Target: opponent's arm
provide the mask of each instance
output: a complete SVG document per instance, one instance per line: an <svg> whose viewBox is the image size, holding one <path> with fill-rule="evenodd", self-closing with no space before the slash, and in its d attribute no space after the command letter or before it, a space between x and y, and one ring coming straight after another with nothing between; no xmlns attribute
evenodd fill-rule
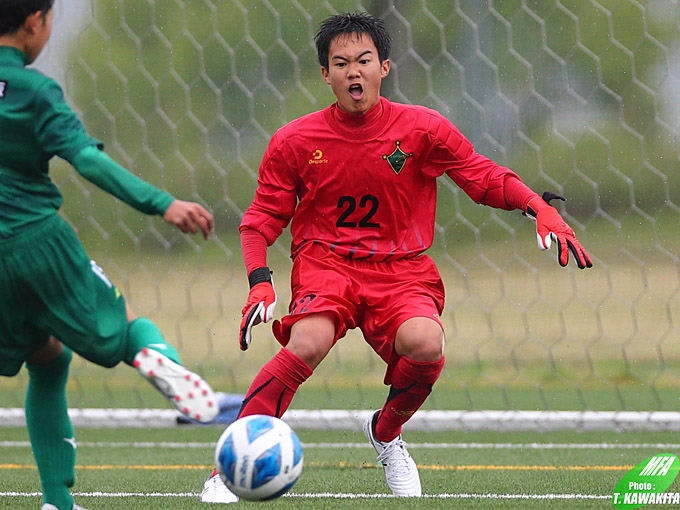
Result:
<svg viewBox="0 0 680 510"><path fill-rule="evenodd" d="M184 233L196 234L199 230L205 239L208 239L214 228L214 216L201 205L197 203L175 199L168 207L163 215L163 219L168 223L177 227Z"/></svg>

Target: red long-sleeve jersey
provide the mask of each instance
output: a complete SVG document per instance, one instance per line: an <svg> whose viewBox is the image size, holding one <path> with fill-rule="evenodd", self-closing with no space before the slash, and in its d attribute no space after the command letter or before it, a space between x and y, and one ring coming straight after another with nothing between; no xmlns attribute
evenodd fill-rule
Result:
<svg viewBox="0 0 680 510"><path fill-rule="evenodd" d="M506 202L503 189L506 178L511 177L521 181L515 173L475 152L471 143L452 123L439 113L421 106L398 104L381 97L379 104L360 117L348 115L334 105L291 122L277 131L270 141L259 169L258 185L253 202L244 215L240 229L242 233L249 229L258 231L270 246L291 221L292 258L304 244L311 242L322 243L335 252L349 258L365 258L377 261L418 256L432 245L434 232L437 184L436 179L445 173L477 203L510 210L518 206ZM243 253L249 270L266 260L264 253L253 254L258 261L250 260Z"/></svg>

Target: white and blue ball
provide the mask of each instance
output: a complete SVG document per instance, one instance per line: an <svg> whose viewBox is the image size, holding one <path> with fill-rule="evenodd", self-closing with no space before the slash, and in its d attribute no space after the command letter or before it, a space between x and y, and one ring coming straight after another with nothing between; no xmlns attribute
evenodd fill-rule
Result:
<svg viewBox="0 0 680 510"><path fill-rule="evenodd" d="M278 418L262 415L252 415L237 420L226 428L217 442L215 453L215 463L222 479L230 490L240 498L249 501L259 501L277 498L287 492L298 480L303 468L303 453L298 437L288 424Z"/></svg>

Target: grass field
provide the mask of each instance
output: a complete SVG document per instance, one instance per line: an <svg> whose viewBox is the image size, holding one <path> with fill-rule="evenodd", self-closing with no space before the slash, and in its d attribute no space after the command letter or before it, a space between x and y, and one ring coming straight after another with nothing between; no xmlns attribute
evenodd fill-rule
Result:
<svg viewBox="0 0 680 510"><path fill-rule="evenodd" d="M600 433L545 433L443 432L431 433L409 431L405 438L420 469L424 497L416 500L389 497L382 470L376 464L375 455L360 431L323 431L297 430L305 452L305 465L302 476L289 495L265 504L269 509L342 508L592 509L612 508L611 495L619 479L634 465L657 453L677 453L680 449L676 434L654 432ZM202 485L212 466L213 446L222 428L186 426L168 429L78 429L77 483L74 492L78 503L91 510L118 509L182 509L215 508L198 501ZM0 443L0 508L15 510L39 508L39 484L25 430L20 428L3 428ZM263 504L240 502L235 508L263 507ZM680 492L677 479L668 492Z"/></svg>

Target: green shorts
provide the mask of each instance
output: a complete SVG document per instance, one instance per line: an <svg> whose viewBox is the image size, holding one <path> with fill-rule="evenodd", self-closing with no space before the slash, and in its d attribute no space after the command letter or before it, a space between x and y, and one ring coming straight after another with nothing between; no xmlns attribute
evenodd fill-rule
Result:
<svg viewBox="0 0 680 510"><path fill-rule="evenodd" d="M128 325L124 298L99 267L88 256L73 229L56 214L38 227L30 231L9 239L0 239L0 375L11 376L17 373L28 356L41 348L51 334L81 356L101 366L112 367L121 361L126 350Z"/></svg>

